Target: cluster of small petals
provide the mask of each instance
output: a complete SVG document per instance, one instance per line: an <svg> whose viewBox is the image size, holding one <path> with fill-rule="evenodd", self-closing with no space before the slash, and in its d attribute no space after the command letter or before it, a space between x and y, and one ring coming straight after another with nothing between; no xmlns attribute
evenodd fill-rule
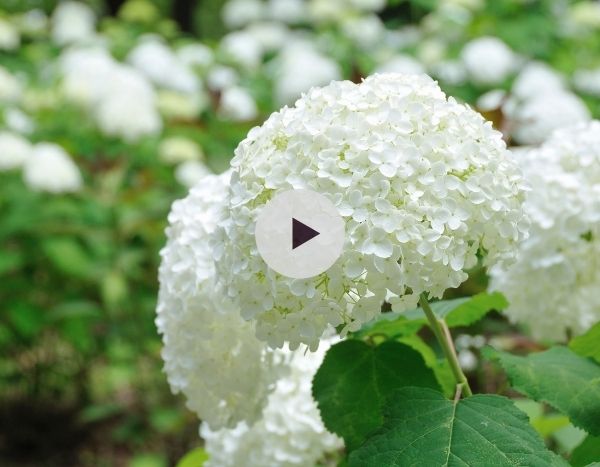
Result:
<svg viewBox="0 0 600 467"><path fill-rule="evenodd" d="M317 352L312 353L281 351L287 367L287 374L278 380L275 390L270 395L262 419L253 425L241 423L233 429L211 430L207 423L202 424L200 432L205 441L205 448L210 457L205 466L210 467L235 467L239 466L258 467L268 466L287 467L315 466L328 453L335 452L343 447L343 440L326 430L311 392L312 379L322 360L330 343L324 341Z"/></svg>
<svg viewBox="0 0 600 467"><path fill-rule="evenodd" d="M273 362L273 352L255 337L253 326L241 318L238 309L214 286L214 269L208 239L216 225L221 206L226 202L228 174L220 176L207 175L200 184L191 190L187 198L174 203L169 218L168 241L161 253L162 260L159 272L160 287L156 323L164 344L162 354L169 383L175 393L181 392L185 395L188 407L213 429L232 427L242 420L252 423L260 417L276 373Z"/></svg>
<svg viewBox="0 0 600 467"><path fill-rule="evenodd" d="M520 244L516 262L508 267L496 267L492 269L492 288L502 291L511 305L505 312L511 320L528 326L532 335L539 340L562 341L569 335L582 333L600 319L600 267L600 122L595 121L556 132L543 146L519 154L524 174L532 187L524 207L532 222L529 238Z"/></svg>
<svg viewBox="0 0 600 467"><path fill-rule="evenodd" d="M315 350L326 326L342 327L342 333L355 330L378 313L385 299L398 311L415 305L422 291L439 298L446 289L459 286L467 277L466 270L476 265L478 252L485 252L487 265L513 258L516 243L522 239L528 226L522 211L524 188L520 171L498 133L473 110L444 95L435 82L425 75L384 74L371 76L361 83L335 82L323 88L314 88L290 107L273 114L261 127L255 127L238 147L235 154L227 215L213 239L219 274L230 295L243 304L243 318L256 322L257 336L273 347L282 347L287 340L293 350L303 343ZM253 235L256 218L266 203L278 192L298 188L312 189L331 199L345 220L346 241L343 253L333 267L315 278L296 280L282 277L269 268L258 254Z"/></svg>

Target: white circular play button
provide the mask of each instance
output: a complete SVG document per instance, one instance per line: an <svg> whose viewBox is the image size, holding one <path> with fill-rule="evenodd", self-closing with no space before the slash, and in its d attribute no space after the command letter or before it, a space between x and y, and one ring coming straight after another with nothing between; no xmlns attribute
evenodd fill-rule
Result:
<svg viewBox="0 0 600 467"><path fill-rule="evenodd" d="M301 189L282 192L269 201L258 216L255 229L255 234L258 251L268 266L282 275L293 278L307 278L315 276L325 271L333 265L342 252L344 241L344 222L334 205L324 196L313 191Z"/></svg>

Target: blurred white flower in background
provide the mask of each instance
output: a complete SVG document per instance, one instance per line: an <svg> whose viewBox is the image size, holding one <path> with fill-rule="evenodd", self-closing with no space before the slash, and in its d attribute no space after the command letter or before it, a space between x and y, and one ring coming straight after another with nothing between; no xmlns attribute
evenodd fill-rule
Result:
<svg viewBox="0 0 600 467"><path fill-rule="evenodd" d="M342 29L345 35L355 44L360 48L369 50L376 46L378 46L383 42L383 38L385 34L385 27L380 18L375 14L348 18L342 22Z"/></svg>
<svg viewBox="0 0 600 467"><path fill-rule="evenodd" d="M287 374L278 380L261 419L253 425L242 423L235 428L212 431L205 422L201 427L200 434L205 440L205 448L210 457L206 463L207 467L265 466L296 467L315 466L325 454L335 452L343 447L343 441L335 435L327 431L321 420L319 411L311 393L312 379L323 359L329 343L324 341L316 353L292 352L285 352Z"/></svg>
<svg viewBox="0 0 600 467"><path fill-rule="evenodd" d="M505 101L507 97L507 92L501 89L495 89L485 93L480 96L477 100L476 106L478 110L482 111L487 112L501 108Z"/></svg>
<svg viewBox="0 0 600 467"><path fill-rule="evenodd" d="M524 207L532 222L529 238L520 243L518 261L509 267L498 266L491 270L491 288L503 292L510 304L505 312L511 321L527 325L536 340L564 341L570 333L577 335L584 332L600 318L600 198L600 122L595 121L558 131L540 147L520 153L518 159L523 167L524 175L532 187Z"/></svg>
<svg viewBox="0 0 600 467"><path fill-rule="evenodd" d="M520 100L525 100L537 94L549 93L559 91L565 89L565 80L560 74L547 65L541 62L534 61L527 64L519 73L512 85L510 93Z"/></svg>
<svg viewBox="0 0 600 467"><path fill-rule="evenodd" d="M212 428L234 427L239 421L253 422L259 419L276 374L273 370L273 355L255 338L252 324L241 319L239 312L214 285L214 268L208 238L215 228L220 214L218 209L226 203L228 174L206 176L192 189L187 197L174 203L168 218L167 243L160 253L162 259L159 271L160 284L156 323L163 340L162 356L165 362L165 371L172 390L185 395L188 408Z"/></svg>
<svg viewBox="0 0 600 467"><path fill-rule="evenodd" d="M204 69L213 64L215 58L212 49L206 45L198 42L184 45L176 50L176 55L183 64L188 67L199 67Z"/></svg>
<svg viewBox="0 0 600 467"><path fill-rule="evenodd" d="M275 98L280 105L291 104L304 92L308 91L311 87L324 85L341 78L341 71L337 63L317 50L314 44L304 39L295 39L284 47L276 59L274 71L275 89Z"/></svg>
<svg viewBox="0 0 600 467"><path fill-rule="evenodd" d="M575 88L579 91L593 96L600 97L600 67L594 69L588 70L578 70L574 73L573 80Z"/></svg>
<svg viewBox="0 0 600 467"><path fill-rule="evenodd" d="M156 107L156 96L153 88L146 78L134 68L116 61L103 49L76 48L65 52L61 58L61 67L63 75L62 89L66 97L89 109L99 127L106 135L120 137L129 142L134 142L145 136L159 133L162 128L162 123Z"/></svg>
<svg viewBox="0 0 600 467"><path fill-rule="evenodd" d="M32 155L33 148L28 140L19 135L5 131L0 131L0 171L6 171L22 167L27 159Z"/></svg>
<svg viewBox="0 0 600 467"><path fill-rule="evenodd" d="M23 177L26 185L34 191L41 191L55 193L77 192L82 188L83 182L81 174L78 168L63 148L58 145L50 143L40 143L35 145L30 156L26 158L23 168Z"/></svg>
<svg viewBox="0 0 600 467"><path fill-rule="evenodd" d="M22 92L22 86L19 80L8 70L0 65L0 103L5 102L13 102L18 101L21 96Z"/></svg>
<svg viewBox="0 0 600 467"><path fill-rule="evenodd" d="M48 26L49 22L49 19L45 12L41 9L32 9L25 12L20 18L19 25L23 34L34 35L43 33Z"/></svg>
<svg viewBox="0 0 600 467"><path fill-rule="evenodd" d="M142 73L157 86L187 94L193 94L198 92L200 87L200 80L185 63L182 62L179 58L164 42L160 37L152 35L141 37L139 44L128 55L127 60L131 65Z"/></svg>
<svg viewBox="0 0 600 467"><path fill-rule="evenodd" d="M209 72L206 78L207 87L213 91L218 91L236 85L239 81L240 77L236 70L230 67L221 65L214 65Z"/></svg>
<svg viewBox="0 0 600 467"><path fill-rule="evenodd" d="M248 26L245 31L253 37L253 39L259 43L262 49L263 53L273 52L278 50L285 45L286 40L291 36L290 30L283 24L275 22L259 22Z"/></svg>
<svg viewBox="0 0 600 467"><path fill-rule="evenodd" d="M180 184L188 188L192 188L198 184L208 175L213 175L210 170L202 161L191 160L180 163L175 170L175 178Z"/></svg>
<svg viewBox="0 0 600 467"><path fill-rule="evenodd" d="M416 74L420 74L426 72L423 66L414 58L408 55L400 54L390 58L376 68L375 73L393 73Z"/></svg>
<svg viewBox="0 0 600 467"><path fill-rule="evenodd" d="M35 125L32 119L25 113L18 108L14 107L9 107L4 112L4 121L7 129L23 134L27 134L31 133L35 129Z"/></svg>
<svg viewBox="0 0 600 467"><path fill-rule="evenodd" d="M258 109L255 101L251 94L244 88L240 86L232 86L222 90L219 107L219 112L223 118L227 118L233 121L247 121L255 119L258 115Z"/></svg>
<svg viewBox="0 0 600 467"><path fill-rule="evenodd" d="M468 74L474 83L484 85L493 85L501 83L511 75L516 70L519 60L510 48L503 42L499 39L495 37L484 36L473 40L466 44L461 53L461 57Z"/></svg>
<svg viewBox="0 0 600 467"><path fill-rule="evenodd" d="M20 35L18 29L9 21L1 17L0 18L0 50L5 50L9 51L17 49L20 45Z"/></svg>
<svg viewBox="0 0 600 467"><path fill-rule="evenodd" d="M71 43L80 43L88 41L96 36L96 16L93 10L89 6L84 3L73 1L61 1L53 12L51 20L52 26L51 34L54 41L59 45L65 45Z"/></svg>
<svg viewBox="0 0 600 467"><path fill-rule="evenodd" d="M162 89L157 91L157 107L159 111L166 119L191 120L198 118L202 111L206 109L209 104L209 99L207 95L204 91L190 95Z"/></svg>
<svg viewBox="0 0 600 467"><path fill-rule="evenodd" d="M292 24L300 23L306 20L308 16L307 3L305 0L268 0L267 7L268 14L271 19L282 22Z"/></svg>
<svg viewBox="0 0 600 467"><path fill-rule="evenodd" d="M353 331L377 315L385 298L398 310L414 307L422 291L439 298L447 288L456 287L468 277L464 270L476 265L479 249L486 250L486 265L513 258L517 242L528 228L521 206L525 192L519 170L498 133L476 111L447 98L432 79L425 75L380 74L369 77L359 85L346 81L333 83L324 88L314 88L291 107L272 114L262 126L254 128L238 146L232 164L231 199L223 223L213 238L218 270L232 298L239 301L243 317L256 323L257 336L273 347L282 347L287 340L292 350L304 343L314 350L327 326L343 326L343 332ZM312 189L327 196L337 206L346 223L345 251L333 267L316 278L297 280L282 277L270 270L256 251L253 226L262 206L279 191L300 188Z"/></svg>
<svg viewBox="0 0 600 467"><path fill-rule="evenodd" d="M260 20L265 18L265 4L260 0L231 0L226 2L222 10L222 18L225 25L230 29L235 29Z"/></svg>
<svg viewBox="0 0 600 467"><path fill-rule="evenodd" d="M163 139L158 147L159 158L163 161L170 164L176 164L187 161L199 161L203 159L204 155L200 146L194 141L188 138L177 136L174 136Z"/></svg>
<svg viewBox="0 0 600 467"><path fill-rule="evenodd" d="M222 38L220 42L220 50L225 56L244 68L251 70L255 70L262 63L263 49L261 45L254 35L247 31L243 30L229 33Z"/></svg>

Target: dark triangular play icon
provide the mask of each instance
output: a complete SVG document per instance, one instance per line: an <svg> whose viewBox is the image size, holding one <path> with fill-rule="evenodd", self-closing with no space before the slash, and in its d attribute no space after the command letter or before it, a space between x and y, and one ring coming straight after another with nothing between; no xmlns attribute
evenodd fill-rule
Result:
<svg viewBox="0 0 600 467"><path fill-rule="evenodd" d="M292 218L292 250L302 245L316 236L320 235L320 232L317 231L308 226L294 218Z"/></svg>

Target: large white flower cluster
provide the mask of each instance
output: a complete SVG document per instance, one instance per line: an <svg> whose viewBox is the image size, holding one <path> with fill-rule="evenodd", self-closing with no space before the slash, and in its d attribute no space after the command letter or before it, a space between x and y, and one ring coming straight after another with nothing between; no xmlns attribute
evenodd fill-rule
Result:
<svg viewBox="0 0 600 467"><path fill-rule="evenodd" d="M517 261L509 267L496 267L492 269L492 288L502 291L507 297L510 305L506 312L511 320L527 325L535 339L564 340L569 333L580 334L600 319L600 223L600 122L594 121L558 131L541 147L519 154L524 173L532 188L525 205L532 222L530 237L521 243Z"/></svg>
<svg viewBox="0 0 600 467"><path fill-rule="evenodd" d="M314 466L326 454L340 449L344 444L339 437L327 431L323 424L317 407L311 393L312 379L323 359L329 343L324 341L316 353L285 352L288 373L278 381L274 392L270 395L262 419L252 426L242 423L232 429L225 429L214 431L204 422L201 427L201 434L205 441L205 448L210 457L206 464L207 467L267 466L288 467Z"/></svg>
<svg viewBox="0 0 600 467"><path fill-rule="evenodd" d="M17 134L5 131L0 131L0 172L14 169L22 167L31 155L33 149L31 144L24 138Z"/></svg>
<svg viewBox="0 0 600 467"><path fill-rule="evenodd" d="M167 231L167 244L161 252L162 260L159 273L160 288L156 324L163 337L164 346L162 354L169 383L174 392L184 393L189 408L214 429L233 427L242 420L251 423L258 419L265 404L274 377L273 354L255 338L253 326L240 317L238 309L215 287L213 262L208 240L216 225L221 207L226 203L228 174L218 176L208 175L189 193L188 197L173 204Z"/></svg>
<svg viewBox="0 0 600 467"><path fill-rule="evenodd" d="M361 83L335 82L323 88L313 88L292 107L273 114L261 127L254 128L236 150L227 213L213 241L219 273L231 296L243 304L243 317L256 323L257 336L273 347L282 347L287 340L292 350L304 342L314 351L327 326L343 326L343 332L355 330L378 314L385 298L398 310L416 306L420 292L439 298L447 288L456 287L468 277L465 271L476 264L478 251L486 252L486 265L513 258L516 242L522 239L528 226L522 211L523 181L499 134L477 112L446 97L433 80L425 75L374 74ZM315 190L332 200L345 220L346 243L342 255L329 270L314 278L299 280L282 277L269 268L258 254L253 234L256 219L267 202L280 191L302 188Z"/></svg>

